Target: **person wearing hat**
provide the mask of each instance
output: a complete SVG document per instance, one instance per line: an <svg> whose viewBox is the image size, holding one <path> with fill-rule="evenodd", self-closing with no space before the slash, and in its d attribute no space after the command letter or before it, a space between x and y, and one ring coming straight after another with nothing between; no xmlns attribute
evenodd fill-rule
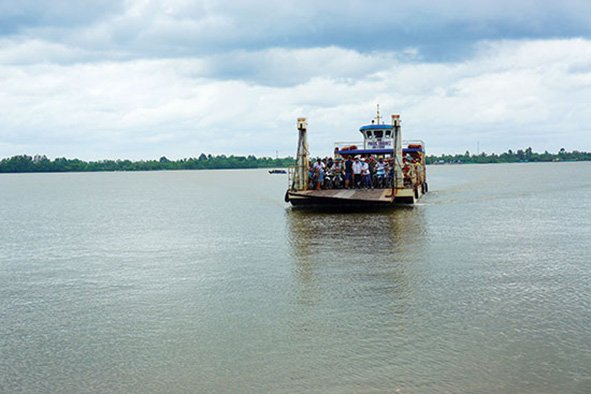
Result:
<svg viewBox="0 0 591 394"><path fill-rule="evenodd" d="M362 173L363 165L361 161L359 156L356 156L352 168L353 173L354 185L355 188L359 188L361 184L362 178Z"/></svg>
<svg viewBox="0 0 591 394"><path fill-rule="evenodd" d="M373 190L373 186L371 182L371 174L369 165L364 158L361 159L362 163L362 179L363 187L366 188L370 188L370 186Z"/></svg>

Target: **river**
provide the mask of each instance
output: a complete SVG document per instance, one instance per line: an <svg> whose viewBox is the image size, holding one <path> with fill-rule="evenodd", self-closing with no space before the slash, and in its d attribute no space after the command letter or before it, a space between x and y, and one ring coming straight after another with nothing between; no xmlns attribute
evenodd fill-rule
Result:
<svg viewBox="0 0 591 394"><path fill-rule="evenodd" d="M591 393L591 163L565 163L429 166L428 175L430 191L415 207L372 213L324 213L293 210L282 201L287 183L285 175L269 175L266 170L242 170L116 173L0 174L0 393L164 392L325 393L360 392L441 393L510 392L529 393Z"/></svg>

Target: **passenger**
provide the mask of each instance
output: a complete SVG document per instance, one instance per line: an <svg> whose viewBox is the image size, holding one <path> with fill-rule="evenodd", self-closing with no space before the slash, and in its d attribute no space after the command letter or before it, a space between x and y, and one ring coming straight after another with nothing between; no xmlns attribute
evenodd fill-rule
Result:
<svg viewBox="0 0 591 394"><path fill-rule="evenodd" d="M355 188L359 188L361 187L362 177L362 173L363 165L361 161L359 156L355 156L355 161L352 166L354 185Z"/></svg>
<svg viewBox="0 0 591 394"><path fill-rule="evenodd" d="M334 164L333 163L333 168L339 172L342 175L344 171L344 166L343 159L339 157L340 158L336 158Z"/></svg>
<svg viewBox="0 0 591 394"><path fill-rule="evenodd" d="M324 174L324 179L323 188L327 189L331 189L333 186L333 178L332 165L330 166L328 165L330 161L327 160L325 169Z"/></svg>
<svg viewBox="0 0 591 394"><path fill-rule="evenodd" d="M393 187L394 185L394 165L393 160L391 157L387 162L387 166L386 170L387 176L387 182L386 182L388 187Z"/></svg>
<svg viewBox="0 0 591 394"><path fill-rule="evenodd" d="M326 162L326 169L329 169L333 166L334 162L332 156L331 158L330 156Z"/></svg>
<svg viewBox="0 0 591 394"><path fill-rule="evenodd" d="M373 186L371 180L371 174L369 165L364 158L361 159L362 163L362 171L363 187L366 188L370 189L369 188L373 189Z"/></svg>
<svg viewBox="0 0 591 394"><path fill-rule="evenodd" d="M383 158L380 157L375 167L376 180L376 184L378 188L382 188L384 187L384 183L386 171L386 163L385 163Z"/></svg>
<svg viewBox="0 0 591 394"><path fill-rule="evenodd" d="M320 157L318 157L316 163L315 161L313 168L314 166L314 171L317 171L318 168L320 168L324 169L325 167L324 162L323 164Z"/></svg>
<svg viewBox="0 0 591 394"><path fill-rule="evenodd" d="M330 174L332 178L332 184L333 188L340 188L342 187L343 179L343 168L341 162L341 158L337 158L334 162L330 169Z"/></svg>
<svg viewBox="0 0 591 394"><path fill-rule="evenodd" d="M373 175L375 172L375 166L377 163L377 161L374 155L371 155L368 160L368 162L370 169L370 171Z"/></svg>
<svg viewBox="0 0 591 394"><path fill-rule="evenodd" d="M316 169L316 190L321 190L325 180L325 173L324 169L320 166L319 165Z"/></svg>
<svg viewBox="0 0 591 394"><path fill-rule="evenodd" d="M368 160L370 175L370 181L373 187L374 185L375 187L375 174L376 172L375 167L377 163L377 161L375 157L375 155L371 155Z"/></svg>
<svg viewBox="0 0 591 394"><path fill-rule="evenodd" d="M315 169L313 163L310 161L308 164L308 189L312 189L315 187L316 177Z"/></svg>
<svg viewBox="0 0 591 394"><path fill-rule="evenodd" d="M345 178L344 179L345 184L345 188L348 189L353 180L353 161L350 156L347 156L347 158L345 162L344 169L345 173L344 174Z"/></svg>
<svg viewBox="0 0 591 394"><path fill-rule="evenodd" d="M406 186L408 186L412 185L412 163L406 162L403 167L402 169L403 177L403 181Z"/></svg>

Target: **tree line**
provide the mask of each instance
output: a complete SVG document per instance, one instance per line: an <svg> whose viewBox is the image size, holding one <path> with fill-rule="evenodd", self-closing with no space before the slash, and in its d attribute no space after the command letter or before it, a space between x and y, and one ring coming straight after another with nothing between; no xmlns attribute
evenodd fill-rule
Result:
<svg viewBox="0 0 591 394"><path fill-rule="evenodd" d="M426 158L427 164L456 164L501 163L534 162L578 161L591 161L591 152L583 152L575 150L571 152L567 151L563 148L556 153L550 153L547 151L540 153L533 152L531 147L525 149L521 149L514 151L510 149L506 153L496 154L495 153L489 154L483 152L479 154L470 154L469 150L462 154L458 154L452 155L448 154L436 155L428 155Z"/></svg>
<svg viewBox="0 0 591 394"><path fill-rule="evenodd" d="M170 160L164 156L157 160L142 160L138 161L124 160L112 160L86 161L77 159L57 158L52 160L43 155L20 155L0 160L0 173L53 172L87 172L110 171L146 171L169 170L224 169L282 168L294 165L295 159L291 157L277 158L249 156L217 155L206 154L202 153L199 157ZM533 152L531 148L514 151L510 150L501 154L488 154L484 152L479 154L471 154L468 150L463 154L454 154L430 155L426 157L427 164L466 164L489 163L541 162L564 161L591 161L591 153L574 150L570 153L563 148L558 153L539 153Z"/></svg>
<svg viewBox="0 0 591 394"><path fill-rule="evenodd" d="M174 170L219 169L236 169L286 167L294 164L295 160L290 157L281 158L257 157L253 155L245 156L207 155L203 153L198 157L175 160L170 160L164 156L157 160L142 160L138 161L124 160L112 160L86 161L77 159L57 158L50 160L45 156L37 155L33 156L25 155L20 155L0 160L0 173L54 172L87 172L110 171L141 171Z"/></svg>

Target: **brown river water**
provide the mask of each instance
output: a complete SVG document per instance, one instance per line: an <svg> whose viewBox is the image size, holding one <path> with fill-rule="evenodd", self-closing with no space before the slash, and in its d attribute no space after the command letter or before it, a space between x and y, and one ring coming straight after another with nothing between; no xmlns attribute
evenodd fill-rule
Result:
<svg viewBox="0 0 591 394"><path fill-rule="evenodd" d="M0 393L166 392L323 393L378 392L423 393L591 393L591 163L520 164L430 166L428 172L430 191L415 207L384 212L328 213L292 210L282 199L287 185L286 175L269 175L266 170L117 173L0 174Z"/></svg>

